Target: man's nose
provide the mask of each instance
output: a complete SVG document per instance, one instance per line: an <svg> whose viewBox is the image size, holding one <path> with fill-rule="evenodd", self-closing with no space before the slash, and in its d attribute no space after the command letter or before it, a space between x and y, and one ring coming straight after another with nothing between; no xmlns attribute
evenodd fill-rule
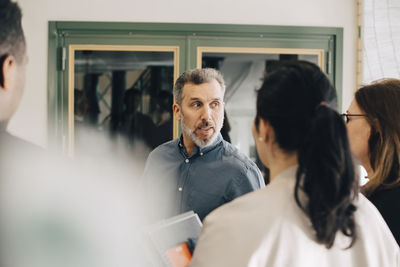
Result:
<svg viewBox="0 0 400 267"><path fill-rule="evenodd" d="M212 111L210 107L206 106L204 106L202 111L202 115L201 119L204 120L208 121L211 117L211 115Z"/></svg>

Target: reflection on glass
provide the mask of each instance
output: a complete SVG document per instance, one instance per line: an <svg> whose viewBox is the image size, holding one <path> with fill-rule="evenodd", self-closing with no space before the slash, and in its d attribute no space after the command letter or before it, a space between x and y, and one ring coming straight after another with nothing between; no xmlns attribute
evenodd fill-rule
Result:
<svg viewBox="0 0 400 267"><path fill-rule="evenodd" d="M174 67L174 52L109 51L75 50L74 67L74 127L75 145L79 147L79 134L82 127L97 131L111 137L122 137L126 142L128 147L136 148L136 143L150 150L164 142L172 139L172 129L173 125L172 108L173 97L172 96Z"/></svg>
<svg viewBox="0 0 400 267"><path fill-rule="evenodd" d="M225 124L221 132L231 143L247 155L261 167L256 151L255 144L251 132L251 128L256 112L255 103L256 105L256 97L255 90L261 86L262 80L264 73L272 71L277 64L281 61L298 59L312 62L318 65L318 55L278 54L229 53L203 52L202 57L202 67L211 67L220 70L224 77L226 83L225 102Z"/></svg>

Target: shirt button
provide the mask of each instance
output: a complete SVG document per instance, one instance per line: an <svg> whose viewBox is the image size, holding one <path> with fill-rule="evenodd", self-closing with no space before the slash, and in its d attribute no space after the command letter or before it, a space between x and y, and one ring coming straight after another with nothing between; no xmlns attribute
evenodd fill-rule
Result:
<svg viewBox="0 0 400 267"><path fill-rule="evenodd" d="M200 156L203 156L203 152L200 152Z"/></svg>
<svg viewBox="0 0 400 267"><path fill-rule="evenodd" d="M182 187L179 187L178 190L181 191L182 191Z"/></svg>
<svg viewBox="0 0 400 267"><path fill-rule="evenodd" d="M185 162L188 163L189 163L189 159L185 159Z"/></svg>

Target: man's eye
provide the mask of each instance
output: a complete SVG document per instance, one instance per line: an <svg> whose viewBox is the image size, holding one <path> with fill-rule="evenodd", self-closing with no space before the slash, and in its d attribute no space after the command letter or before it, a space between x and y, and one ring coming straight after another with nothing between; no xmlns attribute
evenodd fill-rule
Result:
<svg viewBox="0 0 400 267"><path fill-rule="evenodd" d="M202 105L199 103L193 103L192 106L196 107L200 107Z"/></svg>
<svg viewBox="0 0 400 267"><path fill-rule="evenodd" d="M219 106L219 103L218 102L214 102L210 105L213 107L214 107L214 108Z"/></svg>

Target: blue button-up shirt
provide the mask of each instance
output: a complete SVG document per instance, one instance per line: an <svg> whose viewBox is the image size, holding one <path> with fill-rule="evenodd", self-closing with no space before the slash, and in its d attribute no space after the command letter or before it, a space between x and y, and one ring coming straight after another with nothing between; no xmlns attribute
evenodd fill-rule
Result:
<svg viewBox="0 0 400 267"><path fill-rule="evenodd" d="M164 143L151 152L147 160L143 178L145 197L149 206L147 207L152 219L163 219L191 210L198 214L201 220L214 209L244 194L265 186L263 178L255 163L233 146L222 139L220 133L212 145L201 148L196 146L191 156L187 154L183 141L183 137Z"/></svg>

